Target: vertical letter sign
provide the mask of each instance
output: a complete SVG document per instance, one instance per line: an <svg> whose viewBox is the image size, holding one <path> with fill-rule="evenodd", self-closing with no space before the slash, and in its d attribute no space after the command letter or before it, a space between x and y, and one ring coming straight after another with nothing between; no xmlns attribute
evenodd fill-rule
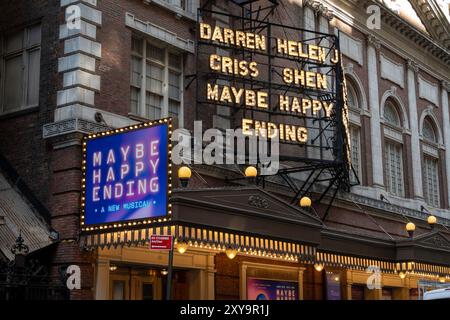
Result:
<svg viewBox="0 0 450 320"><path fill-rule="evenodd" d="M148 224L155 220L164 219L171 214L168 202L170 192L170 152L169 143L172 124L168 118L150 123L145 123L115 130L91 135L85 138L83 145L83 167L82 190L81 230L86 231L110 229L128 226L136 226Z"/></svg>

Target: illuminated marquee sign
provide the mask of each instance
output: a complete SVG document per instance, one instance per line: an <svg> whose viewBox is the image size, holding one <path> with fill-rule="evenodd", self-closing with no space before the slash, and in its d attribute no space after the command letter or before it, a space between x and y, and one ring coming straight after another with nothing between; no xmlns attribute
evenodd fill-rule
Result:
<svg viewBox="0 0 450 320"><path fill-rule="evenodd" d="M315 156L313 152L303 152L303 158L315 158L319 160L342 160L347 157L348 139L346 123L348 115L342 92L344 83L338 37L334 35L310 31L246 17L229 14L203 9L197 27L197 92L197 119L205 120L206 106L217 106L229 108L230 112L224 114L230 119L232 127L241 129L245 135L272 138L277 136L281 144L295 144L303 147L321 149ZM226 19L231 27L223 27L216 23L215 19Z"/></svg>
<svg viewBox="0 0 450 320"><path fill-rule="evenodd" d="M83 231L117 228L128 226L142 226L156 220L165 221L170 214L170 206L167 202L171 192L170 187L170 143L171 123L168 118L150 123L146 123L92 135L86 137L83 143L82 211L81 218L81 227Z"/></svg>

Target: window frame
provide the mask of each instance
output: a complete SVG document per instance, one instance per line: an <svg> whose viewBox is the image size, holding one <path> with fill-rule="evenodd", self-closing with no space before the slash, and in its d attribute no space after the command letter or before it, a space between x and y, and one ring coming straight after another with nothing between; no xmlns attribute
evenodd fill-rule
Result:
<svg viewBox="0 0 450 320"><path fill-rule="evenodd" d="M424 199L427 204L432 207L440 208L441 204L440 186L439 171L439 157L436 157L425 152L422 153L423 169L423 185ZM428 175L427 160L435 162L436 168L435 166L436 186L435 184L437 199L437 204L433 201L429 202L430 196L428 185ZM432 196L434 197L434 193Z"/></svg>
<svg viewBox="0 0 450 320"><path fill-rule="evenodd" d="M350 123L349 129L350 137L350 149L352 165L354 163L353 154L353 148L354 132L357 131L358 135L358 160L356 174L358 175L358 179L352 179L353 173L352 171L350 174L350 181L355 183L359 181L360 184L362 184L362 156L361 147L362 149L361 136L362 132L361 126L357 125L353 123Z"/></svg>
<svg viewBox="0 0 450 320"><path fill-rule="evenodd" d="M404 198L406 194L405 186L404 167L403 143L400 143L399 141L387 138L384 138L384 153L383 157L385 166L384 173L386 180L385 186L386 190L390 195L398 197ZM390 162L391 164L391 159L387 157L387 152L388 144L395 148L398 148L400 157L400 169L399 167L400 172L401 186L400 195L398 192L397 187L394 193L391 187L391 183L392 177L390 173L391 169Z"/></svg>
<svg viewBox="0 0 450 320"><path fill-rule="evenodd" d="M439 176L440 172L439 142L439 134L437 126L434 119L428 115L423 118L422 125L421 139L422 145L422 175L423 177L422 182L422 186L424 194L424 200L430 207L440 208L442 202L441 195L441 189ZM436 177L436 186L435 186L437 198L437 204L432 201L430 202L428 186L427 162L425 160L436 161L435 173ZM426 137L424 133L425 125L429 125L434 137L433 141Z"/></svg>
<svg viewBox="0 0 450 320"><path fill-rule="evenodd" d="M24 27L5 34L0 39L0 100L0 115L4 115L20 111L38 107L40 102L40 83L41 69L42 47L42 23L39 22L28 25ZM15 57L21 57L21 67L22 71L21 84L22 84L20 100L20 106L9 110L5 111L6 69L6 60ZM29 59L31 53L39 50L39 60L38 64L39 70L39 76L37 86L37 103L33 104L28 104L29 82L29 72L30 68ZM7 53L7 38L17 33L22 33L22 48ZM39 43L29 45L28 42L30 30L35 27L39 27L40 31L40 39Z"/></svg>
<svg viewBox="0 0 450 320"><path fill-rule="evenodd" d="M131 43L135 40L141 41L142 45L142 52L139 54L131 48L130 69L131 73L133 69L133 57L138 57L141 61L140 77L141 79L140 88L136 87L132 82L131 75L130 73L130 103L129 114L143 118L150 119L146 114L146 100L147 92L157 95L160 95L147 89L147 63L163 69L162 94L162 101L160 118L165 118L169 117L169 100L174 100L169 97L170 78L169 80L170 72L177 73L179 76L179 85L180 97L179 102L178 125L183 128L184 118L184 89L183 85L184 69L184 56L181 52L172 48L171 46L162 44L156 40L133 34L132 36ZM164 50L164 62L158 60L148 56L147 53L147 49L148 45ZM139 90L137 110L137 114L134 115L131 104L131 86ZM169 60L170 54L176 54L180 59L180 69L177 68L170 65Z"/></svg>

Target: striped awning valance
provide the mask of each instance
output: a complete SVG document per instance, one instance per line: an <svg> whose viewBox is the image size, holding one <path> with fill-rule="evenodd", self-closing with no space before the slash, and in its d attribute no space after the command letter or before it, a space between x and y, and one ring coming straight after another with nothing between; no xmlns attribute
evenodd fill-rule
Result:
<svg viewBox="0 0 450 320"><path fill-rule="evenodd" d="M316 249L311 246L286 240L276 239L272 239L267 237L224 230L216 230L211 228L200 226L192 226L176 224L174 225L161 225L143 229L118 231L83 235L81 237L80 245L86 249L105 248L121 246L144 245L148 243L151 235L174 235L176 242L186 242L189 246L217 250L226 250L231 248L242 254L287 260L292 261L310 263L314 262L316 254Z"/></svg>

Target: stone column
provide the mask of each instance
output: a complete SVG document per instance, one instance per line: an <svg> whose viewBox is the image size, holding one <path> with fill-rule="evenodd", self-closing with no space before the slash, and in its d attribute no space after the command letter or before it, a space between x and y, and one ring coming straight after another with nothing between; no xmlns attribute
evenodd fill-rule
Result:
<svg viewBox="0 0 450 320"><path fill-rule="evenodd" d="M413 194L414 198L419 199L423 199L423 190L422 175L421 158L419 134L419 130L417 109L416 88L416 76L419 69L416 63L408 59L407 81L408 89L409 112L411 136L412 169L413 179L413 188L414 186Z"/></svg>
<svg viewBox="0 0 450 320"><path fill-rule="evenodd" d="M446 180L447 184L448 199L450 199L450 126L449 105L448 94L450 91L450 83L444 81L442 84L442 99L443 121L443 132L445 148L446 148L445 155Z"/></svg>
<svg viewBox="0 0 450 320"><path fill-rule="evenodd" d="M380 49L381 45L378 39L369 34L367 44L368 66L369 105L371 116L371 147L372 159L373 183L375 187L384 188L382 146L381 142L380 109L378 81L378 50Z"/></svg>
<svg viewBox="0 0 450 320"><path fill-rule="evenodd" d="M303 274L306 269L307 268L299 268L298 273L298 285L299 289L298 296L299 294L298 299L300 300L304 300L304 287L303 278Z"/></svg>
<svg viewBox="0 0 450 320"><path fill-rule="evenodd" d="M110 281L109 277L110 271L109 269L110 265L110 260L100 259L97 262L96 274L95 297L96 300L110 300L109 293L110 290L109 285Z"/></svg>
<svg viewBox="0 0 450 320"><path fill-rule="evenodd" d="M206 299L209 300L215 300L215 254L210 254L208 257L207 281L207 294Z"/></svg>
<svg viewBox="0 0 450 320"><path fill-rule="evenodd" d="M346 288L347 300L352 300L352 283L347 282Z"/></svg>

